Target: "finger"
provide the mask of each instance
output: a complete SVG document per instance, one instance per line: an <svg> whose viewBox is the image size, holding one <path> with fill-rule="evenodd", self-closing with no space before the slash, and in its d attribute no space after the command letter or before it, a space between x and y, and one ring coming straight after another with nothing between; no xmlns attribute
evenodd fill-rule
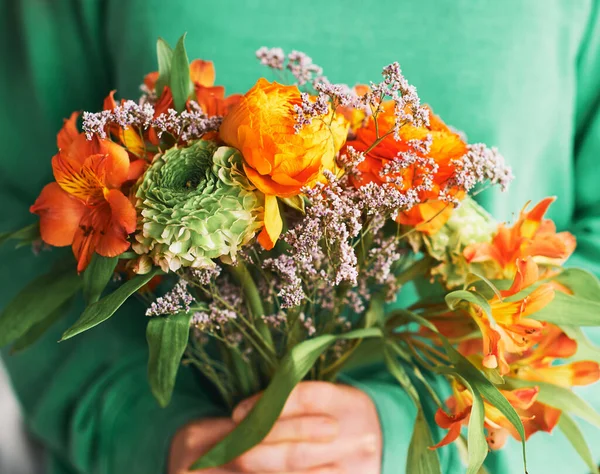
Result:
<svg viewBox="0 0 600 474"><path fill-rule="evenodd" d="M318 442L330 442L338 436L339 430L339 426L337 420L328 416L311 415L299 417L281 419L277 422L262 443L271 444L285 442L299 442L303 441Z"/></svg>
<svg viewBox="0 0 600 474"><path fill-rule="evenodd" d="M243 472L250 473L260 472L269 473L275 473L301 471L319 467L329 466L338 462L351 455L353 456L371 454L377 450L377 438L371 434L359 438L341 440L333 443L309 443L305 442L293 443L288 442L273 444L261 444L239 457L239 458L232 464Z"/></svg>
<svg viewBox="0 0 600 474"><path fill-rule="evenodd" d="M344 390L334 384L327 382L310 381L301 383L291 392L279 418L291 417L309 414L330 414L340 401L340 397L344 395ZM241 402L235 409L232 415L233 420L238 423L249 413L262 394L260 393Z"/></svg>
<svg viewBox="0 0 600 474"><path fill-rule="evenodd" d="M328 466L323 466L306 470L298 471L290 471L278 473L279 474L341 474L342 472L340 468L334 465L330 465Z"/></svg>
<svg viewBox="0 0 600 474"><path fill-rule="evenodd" d="M235 428L236 425L230 419L224 418L217 418L208 420L202 420L190 423L177 433L173 441L171 451L169 458L169 473L183 474L190 472L189 468L199 457L207 452L213 446ZM208 422L211 428L209 431L206 428ZM207 471L207 474L212 474L213 471Z"/></svg>

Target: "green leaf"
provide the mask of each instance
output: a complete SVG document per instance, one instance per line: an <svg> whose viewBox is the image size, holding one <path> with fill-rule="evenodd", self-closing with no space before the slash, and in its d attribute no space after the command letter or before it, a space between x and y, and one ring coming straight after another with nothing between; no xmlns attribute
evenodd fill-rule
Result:
<svg viewBox="0 0 600 474"><path fill-rule="evenodd" d="M387 368L394 377L411 398L417 407L418 409L421 405L419 395L404 367L398 360L395 355L391 351L395 349L393 343L385 342L384 355Z"/></svg>
<svg viewBox="0 0 600 474"><path fill-rule="evenodd" d="M167 317L152 317L147 325L146 336L149 348L148 377L152 392L161 406L166 407L170 402L179 367L188 342L192 312L183 312Z"/></svg>
<svg viewBox="0 0 600 474"><path fill-rule="evenodd" d="M15 341L9 353L14 354L20 352L34 344L51 326L67 314L74 300L71 298L64 303L58 308L43 319L29 328L29 329L25 334Z"/></svg>
<svg viewBox="0 0 600 474"><path fill-rule="evenodd" d="M170 85L171 75L171 68L173 53L172 49L164 39L159 38L157 42L157 47L158 69L159 75L155 87L155 92L157 96L161 95L165 86Z"/></svg>
<svg viewBox="0 0 600 474"><path fill-rule="evenodd" d="M279 198L284 204L298 211L304 215L305 213L305 203L304 198L300 195L284 198Z"/></svg>
<svg viewBox="0 0 600 474"><path fill-rule="evenodd" d="M489 303L480 293L464 290L458 290L450 293L446 295L445 300L450 309L454 310L458 308L463 301L479 306L487 314L490 319L491 317L491 308Z"/></svg>
<svg viewBox="0 0 600 474"><path fill-rule="evenodd" d="M588 421L598 427L600 427L600 415L585 401L568 388L562 387L544 382L507 378L507 383L514 387L526 387L537 386L540 390L536 401L538 401L559 409L566 413L570 413Z"/></svg>
<svg viewBox="0 0 600 474"><path fill-rule="evenodd" d="M474 388L471 384L467 384L473 395L473 403L468 426L468 461L467 474L477 474L482 466L488 453L488 446L484 431L484 425L485 411L482 397L478 390Z"/></svg>
<svg viewBox="0 0 600 474"><path fill-rule="evenodd" d="M39 222L36 222L21 229L14 231L0 233L0 246L10 240L14 240L18 241L17 248L26 245L31 244L40 238Z"/></svg>
<svg viewBox="0 0 600 474"><path fill-rule="evenodd" d="M555 277L553 280L564 285L572 291L576 297L598 302L600 302L600 280L594 275L584 270L575 268L565 270Z"/></svg>
<svg viewBox="0 0 600 474"><path fill-rule="evenodd" d="M419 408L408 451L406 472L412 474L442 474L438 452L428 448L434 444L429 426L421 409Z"/></svg>
<svg viewBox="0 0 600 474"><path fill-rule="evenodd" d="M380 324L384 322L384 304L385 306L384 298L378 294L374 294L369 304L369 307L365 314L364 326L368 328L373 327Z"/></svg>
<svg viewBox="0 0 600 474"><path fill-rule="evenodd" d="M110 318L127 299L148 282L161 271L156 268L147 274L143 275L137 275L126 282L114 291L95 303L87 307L84 312L75 324L65 331L62 337L61 342L94 327Z"/></svg>
<svg viewBox="0 0 600 474"><path fill-rule="evenodd" d="M86 269L83 276L83 294L85 302L89 305L98 301L106 286L112 277L120 257L104 257L95 253L90 263Z"/></svg>
<svg viewBox="0 0 600 474"><path fill-rule="evenodd" d="M595 462L593 456L579 427L575 421L565 413L563 412L560 417L558 425L559 428L589 468L591 473L596 474L600 472L598 467Z"/></svg>
<svg viewBox="0 0 600 474"><path fill-rule="evenodd" d="M186 34L184 34L179 40L173 52L170 76L170 86L173 98L175 109L179 112L185 110L186 103L189 95L192 88L192 84L190 79L189 62L184 43Z"/></svg>
<svg viewBox="0 0 600 474"><path fill-rule="evenodd" d="M48 317L75 294L81 288L82 280L77 274L74 268L66 269L55 269L37 278L25 287L6 307L0 315L0 347L18 339L24 335L35 325Z"/></svg>
<svg viewBox="0 0 600 474"><path fill-rule="evenodd" d="M289 395L294 388L306 375L323 352L336 341L342 339L352 340L384 336L379 328L368 328L355 330L339 336L327 334L306 340L292 348L282 359L269 385L251 411L232 432L201 458L192 465L191 469L202 469L221 466L238 457L262 441L269 432L279 416Z"/></svg>
<svg viewBox="0 0 600 474"><path fill-rule="evenodd" d="M600 301L594 301L570 295L557 291L553 300L546 306L528 317L536 320L549 322L556 325L587 326L600 326Z"/></svg>

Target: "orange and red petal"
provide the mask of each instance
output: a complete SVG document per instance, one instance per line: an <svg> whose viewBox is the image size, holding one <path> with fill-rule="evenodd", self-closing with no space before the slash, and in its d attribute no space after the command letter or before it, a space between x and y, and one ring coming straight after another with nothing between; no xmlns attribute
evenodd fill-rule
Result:
<svg viewBox="0 0 600 474"><path fill-rule="evenodd" d="M65 192L57 183L53 182L45 186L40 195L30 209L31 212L37 214L40 218L40 232L43 241L50 245L57 246L66 246L72 244L74 237L86 208L83 202Z"/></svg>
<svg viewBox="0 0 600 474"><path fill-rule="evenodd" d="M200 59L196 59L191 62L189 66L190 74L190 78L192 83L200 85L206 87L210 87L214 85L216 75L214 65L212 61L208 61Z"/></svg>
<svg viewBox="0 0 600 474"><path fill-rule="evenodd" d="M65 119L63 126L57 135L57 145L59 150L63 150L67 149L79 134L76 123L79 112L74 112L70 115L69 119Z"/></svg>
<svg viewBox="0 0 600 474"><path fill-rule="evenodd" d="M110 215L106 217L110 220L112 225L120 227L128 234L134 232L136 228L137 217L135 207L131 202L120 190L112 189L105 194L105 198L110 207Z"/></svg>

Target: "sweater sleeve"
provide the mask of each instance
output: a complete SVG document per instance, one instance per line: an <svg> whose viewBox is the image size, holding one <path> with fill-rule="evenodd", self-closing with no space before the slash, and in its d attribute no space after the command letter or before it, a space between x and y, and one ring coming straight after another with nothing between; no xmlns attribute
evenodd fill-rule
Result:
<svg viewBox="0 0 600 474"><path fill-rule="evenodd" d="M8 347L2 350L2 356L29 429L45 446L51 465L60 466L60 472L92 473L97 474L132 473L164 474L170 439L177 429L192 419L220 415L219 410L211 403L199 378L189 369L181 367L171 405L164 410L153 400L147 380L147 351L145 337L146 318L140 305L132 300L106 323L63 343L57 343L62 333L81 313L83 302L31 347L19 354L10 355ZM112 88L122 89L141 82L144 73L155 69L155 41L160 32L152 30L152 23L144 24L145 37L141 40L141 26L123 24L130 18L144 19L137 16L131 4L137 4L141 12L146 8L141 2L115 2L132 11L117 11L117 5L101 11L100 6L109 2L57 2L48 6L47 15L56 14L49 22L39 17L39 5L24 1L20 18L15 12L15 22L36 21L39 29L48 22L52 34L44 35L62 41L74 29L82 38L72 46L85 49L75 75L85 88L61 106L59 116L66 116L71 108L100 105L102 97ZM49 162L55 146L50 131L60 126L60 120L52 118L45 126L50 139L38 144L38 150L32 157L33 178L23 179L18 160L27 148L15 146L12 155L3 154L0 193L0 200L3 204L0 231L12 230L35 220L27 211L44 182L50 180L49 172L37 170L49 170ZM3 270L0 274L0 308L37 274L43 273L57 256L69 254L70 249L53 249L36 257L26 248L15 250L6 244L0 250ZM61 77L40 79L27 95L9 98L22 108L28 97L57 98L64 85L48 82ZM26 136L28 124L16 116L11 136ZM109 28L126 28L132 45ZM15 49L15 61L27 61L26 54ZM118 48L108 48L108 38L122 41ZM43 88L51 88L52 83L58 92L52 96L44 95ZM98 82L85 82L92 69ZM133 97L138 96L137 86L126 91ZM38 61L26 67L37 71ZM20 77L28 77L24 71Z"/></svg>

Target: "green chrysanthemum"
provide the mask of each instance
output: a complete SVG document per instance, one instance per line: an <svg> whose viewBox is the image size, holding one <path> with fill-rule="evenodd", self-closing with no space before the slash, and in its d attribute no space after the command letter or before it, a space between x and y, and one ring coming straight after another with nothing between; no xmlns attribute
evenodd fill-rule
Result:
<svg viewBox="0 0 600 474"><path fill-rule="evenodd" d="M242 157L236 149L228 147L220 147L212 141L199 140L184 148L174 148L157 157L141 179L136 193L138 210L142 213L133 249L140 254L147 254L165 271L175 271L182 267L205 268L215 265L212 259L219 258L233 260L242 246L249 242L263 225L264 197L246 178L242 170Z"/></svg>

